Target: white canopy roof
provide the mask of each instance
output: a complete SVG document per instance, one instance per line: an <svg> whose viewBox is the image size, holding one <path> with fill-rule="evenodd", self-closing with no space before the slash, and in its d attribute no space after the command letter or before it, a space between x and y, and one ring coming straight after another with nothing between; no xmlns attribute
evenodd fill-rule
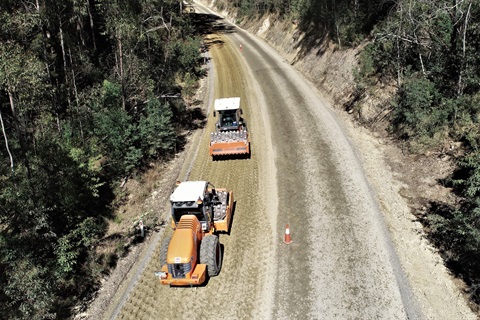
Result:
<svg viewBox="0 0 480 320"><path fill-rule="evenodd" d="M214 107L216 111L231 110L235 110L240 108L240 97L234 97L230 98L226 98L216 99L215 102Z"/></svg>
<svg viewBox="0 0 480 320"><path fill-rule="evenodd" d="M182 202L197 201L199 198L203 200L203 198L206 187L207 181L186 181L179 184L170 197L170 201L175 202Z"/></svg>

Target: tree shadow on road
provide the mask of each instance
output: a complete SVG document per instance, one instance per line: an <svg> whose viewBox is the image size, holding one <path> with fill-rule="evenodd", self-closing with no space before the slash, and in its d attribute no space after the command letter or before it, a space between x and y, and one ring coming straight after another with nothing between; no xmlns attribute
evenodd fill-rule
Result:
<svg viewBox="0 0 480 320"><path fill-rule="evenodd" d="M219 34L232 33L236 32L236 27L232 25L226 23L224 18L214 14L196 13L191 15L191 19L194 26L198 35L204 36L210 34Z"/></svg>

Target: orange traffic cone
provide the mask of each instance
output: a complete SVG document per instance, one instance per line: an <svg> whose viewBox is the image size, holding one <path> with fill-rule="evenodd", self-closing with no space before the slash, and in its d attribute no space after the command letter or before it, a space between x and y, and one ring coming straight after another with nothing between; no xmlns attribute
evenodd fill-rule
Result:
<svg viewBox="0 0 480 320"><path fill-rule="evenodd" d="M286 227L284 237L284 243L286 244L290 244L292 243L292 239L291 238L289 224L286 224Z"/></svg>

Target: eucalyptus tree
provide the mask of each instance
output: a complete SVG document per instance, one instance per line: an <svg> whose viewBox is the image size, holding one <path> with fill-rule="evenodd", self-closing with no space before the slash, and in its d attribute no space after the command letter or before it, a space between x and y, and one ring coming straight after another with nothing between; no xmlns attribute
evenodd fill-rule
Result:
<svg viewBox="0 0 480 320"><path fill-rule="evenodd" d="M201 76L199 48L201 40L196 37L187 15L182 14L178 0L89 0L15 1L0 1L0 182L0 270L0 300L5 307L0 310L0 317L26 319L67 318L71 312L70 308L98 286L99 274L106 265L95 249L106 228L106 221L112 217L111 202L118 179L132 176L153 161L160 161L171 156L175 148L184 108L182 98L172 103L160 97L166 92L188 94L193 86L185 84Z"/></svg>

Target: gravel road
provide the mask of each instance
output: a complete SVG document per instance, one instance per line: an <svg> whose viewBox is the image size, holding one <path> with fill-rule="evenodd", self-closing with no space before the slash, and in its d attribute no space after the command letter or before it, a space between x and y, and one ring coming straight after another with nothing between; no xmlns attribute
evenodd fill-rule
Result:
<svg viewBox="0 0 480 320"><path fill-rule="evenodd" d="M291 319L295 318L388 319L422 318L415 305L411 290L399 263L387 232L383 218L364 174L362 166L340 122L311 87L292 67L267 46L251 37L245 32L238 30L231 37L238 47L242 45L242 54L250 71L250 78L260 89L265 105L256 106L265 109L270 118L264 130L269 130L272 136L276 177L278 208L275 219L277 232L281 233L286 223L290 223L295 243L289 246L283 245L277 238L277 271L274 290L275 296L272 318Z"/></svg>
<svg viewBox="0 0 480 320"><path fill-rule="evenodd" d="M208 180L218 187L225 187L234 191L236 203L231 233L219 237L225 251L222 272L204 286L196 288L171 288L160 285L153 272L159 269L159 245L118 316L122 319L398 319L420 319L424 317L414 298L412 290L399 261L374 193L368 183L362 164L342 124L322 98L320 94L268 45L220 19L218 23L227 25L228 33L211 35L207 39L213 63L213 97L205 97L205 111L214 98L239 96L251 136L252 159L212 161L208 154L209 133L214 130L214 117L209 113L207 126L199 140L200 147L192 166L185 162L184 171L190 168L190 180ZM290 224L293 243L286 246L282 241L286 223ZM196 5L200 12L211 12L200 5ZM170 235L172 231L167 229L163 237ZM167 205L160 214L165 215Z"/></svg>

